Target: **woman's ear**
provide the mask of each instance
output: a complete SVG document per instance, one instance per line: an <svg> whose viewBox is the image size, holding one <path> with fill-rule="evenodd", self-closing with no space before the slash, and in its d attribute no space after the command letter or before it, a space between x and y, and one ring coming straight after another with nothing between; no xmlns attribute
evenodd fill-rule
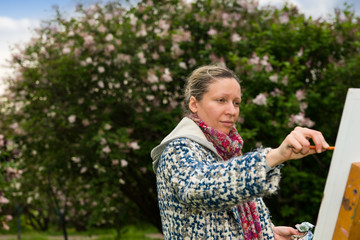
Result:
<svg viewBox="0 0 360 240"><path fill-rule="evenodd" d="M189 108L192 112L193 113L197 113L198 107L198 102L194 96L191 96L189 102Z"/></svg>

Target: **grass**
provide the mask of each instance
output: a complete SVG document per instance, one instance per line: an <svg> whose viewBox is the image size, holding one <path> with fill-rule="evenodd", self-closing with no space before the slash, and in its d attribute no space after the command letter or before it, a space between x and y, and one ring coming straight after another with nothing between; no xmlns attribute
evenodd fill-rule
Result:
<svg viewBox="0 0 360 240"><path fill-rule="evenodd" d="M130 226L126 226L121 229L121 235L120 240L157 240L162 238L150 238L148 234L154 234L158 232L154 227L150 226L136 226L132 225ZM109 230L90 230L86 232L76 232L69 230L68 235L68 240L115 240L116 236L116 231L111 229ZM64 239L64 238L61 232L42 232L26 231L23 233L21 233L21 240L60 240ZM0 240L18 240L17 235L13 233L6 234L5 235L3 231L0 235Z"/></svg>

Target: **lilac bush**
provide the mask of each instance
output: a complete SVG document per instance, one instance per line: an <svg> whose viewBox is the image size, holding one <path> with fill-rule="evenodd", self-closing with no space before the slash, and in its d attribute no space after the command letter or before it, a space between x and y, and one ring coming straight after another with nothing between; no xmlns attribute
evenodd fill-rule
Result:
<svg viewBox="0 0 360 240"><path fill-rule="evenodd" d="M12 214L10 206L9 208L11 195L15 193L19 187L17 180L19 178L23 171L18 168L17 164L12 161L11 150L11 140L10 142L6 140L3 134L0 134L0 224L0 228L8 231L10 229L9 222L13 219Z"/></svg>
<svg viewBox="0 0 360 240"><path fill-rule="evenodd" d="M246 152L262 145L274 147L297 125L321 130L330 143L334 144L347 89L360 86L359 53L359 20L350 9L336 11L331 21L307 18L293 6L287 4L283 9L259 8L257 2L249 0L209 1L153 1L149 0L130 7L124 7L118 1L104 5L96 4L85 10L80 4L75 17L67 18L57 11L57 17L35 30L34 39L13 56L12 64L17 73L8 80L7 102L2 103L2 130L13 142L20 155L16 160L25 171L20 179L22 195L17 197L22 201L29 214L35 211L44 218L39 222L53 221L52 212L56 212L64 230L69 224L81 230L91 226L114 226L141 219L160 228L160 220L157 206L155 178L151 168L150 151L176 124L182 116L181 104L184 81L194 68L207 64L218 64L234 70L242 81L242 102L238 128L245 141ZM315 222L331 155L327 153L290 163L283 170L282 189L278 195L266 200L277 224L294 224L300 221Z"/></svg>

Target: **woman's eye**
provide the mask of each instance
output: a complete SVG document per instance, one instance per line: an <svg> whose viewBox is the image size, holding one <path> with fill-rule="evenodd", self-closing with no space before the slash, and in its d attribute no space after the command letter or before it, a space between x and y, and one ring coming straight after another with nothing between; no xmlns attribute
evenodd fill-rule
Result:
<svg viewBox="0 0 360 240"><path fill-rule="evenodd" d="M225 102L225 99L218 99L217 101L221 103Z"/></svg>
<svg viewBox="0 0 360 240"><path fill-rule="evenodd" d="M240 102L234 102L235 107L236 106L240 106Z"/></svg>

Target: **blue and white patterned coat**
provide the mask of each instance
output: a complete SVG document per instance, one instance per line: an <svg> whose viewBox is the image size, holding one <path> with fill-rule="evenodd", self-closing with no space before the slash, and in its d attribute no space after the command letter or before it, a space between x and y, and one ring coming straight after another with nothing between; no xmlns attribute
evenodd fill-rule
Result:
<svg viewBox="0 0 360 240"><path fill-rule="evenodd" d="M236 204L255 199L263 232L264 239L274 239L269 212L261 197L277 192L280 178L280 168L268 169L265 157L267 149L265 149L247 154L241 157L235 157L227 161L223 161L212 144L208 141L200 128L190 118L184 118L172 132L157 147L152 150L151 155L154 161L153 165L157 178L158 196L164 239L243 239L242 228L237 217Z"/></svg>

